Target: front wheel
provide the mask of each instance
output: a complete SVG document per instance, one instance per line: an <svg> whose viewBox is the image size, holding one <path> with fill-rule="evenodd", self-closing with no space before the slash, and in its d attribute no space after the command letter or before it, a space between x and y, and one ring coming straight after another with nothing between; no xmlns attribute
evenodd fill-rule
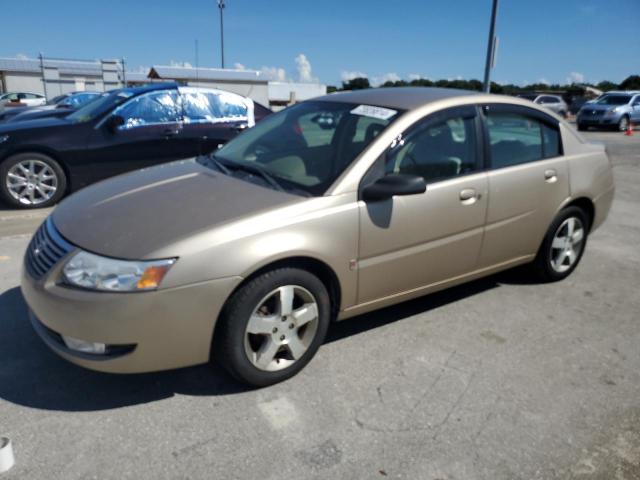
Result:
<svg viewBox="0 0 640 480"><path fill-rule="evenodd" d="M622 116L618 123L618 130L621 131L625 131L628 129L630 120L628 116L624 115L625 116Z"/></svg>
<svg viewBox="0 0 640 480"><path fill-rule="evenodd" d="M580 261L586 245L589 223L587 215L579 207L571 206L561 211L554 220L549 228L538 253L533 263L534 270L540 280L548 282L562 280L571 274Z"/></svg>
<svg viewBox="0 0 640 480"><path fill-rule="evenodd" d="M324 340L329 324L331 311L330 300L326 287L317 277L307 271L295 268L281 268L264 273L251 280L232 295L222 312L212 345L214 357L226 370L239 380L253 386L262 387L283 381L298 373L313 357Z"/></svg>
<svg viewBox="0 0 640 480"><path fill-rule="evenodd" d="M49 207L58 202L64 195L66 188L66 177L60 165L49 156L38 153L19 153L8 158L0 164L0 195L9 205L20 208L28 208Z"/></svg>

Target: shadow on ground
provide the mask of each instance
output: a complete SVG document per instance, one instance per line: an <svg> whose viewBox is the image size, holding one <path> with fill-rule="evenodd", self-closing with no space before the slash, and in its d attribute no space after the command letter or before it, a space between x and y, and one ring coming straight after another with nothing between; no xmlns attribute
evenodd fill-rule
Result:
<svg viewBox="0 0 640 480"><path fill-rule="evenodd" d="M19 288L15 287L0 295L0 398L13 403L37 409L72 411L92 411L109 409L155 401L170 397L175 394L216 396L237 394L249 390L230 377L219 368L206 365L166 372L130 375L118 375L89 371L66 362L50 351L34 332L28 320L27 309ZM326 342L334 342L353 335L413 316L497 287L502 283L524 283L520 274L514 271L476 281L332 325Z"/></svg>

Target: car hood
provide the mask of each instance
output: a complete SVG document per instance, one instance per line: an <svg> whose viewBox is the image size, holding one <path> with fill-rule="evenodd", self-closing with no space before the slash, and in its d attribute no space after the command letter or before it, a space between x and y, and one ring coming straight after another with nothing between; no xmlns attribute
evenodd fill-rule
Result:
<svg viewBox="0 0 640 480"><path fill-rule="evenodd" d="M193 160L186 160L162 165L127 174L104 181L82 190L64 200L53 212L53 223L64 238L81 248L99 254L122 259L143 259L154 258L154 253L197 233L213 229L224 224L276 207L302 201L306 198L263 187L225 175L201 165Z"/></svg>
<svg viewBox="0 0 640 480"><path fill-rule="evenodd" d="M619 107L619 105L607 105L589 104L585 104L581 107L583 110L592 111L605 111L613 109L617 107Z"/></svg>
<svg viewBox="0 0 640 480"><path fill-rule="evenodd" d="M6 123L0 124L0 134L21 130L36 129L58 127L72 124L71 122L63 118L51 117L45 117L47 118L27 120L14 123Z"/></svg>

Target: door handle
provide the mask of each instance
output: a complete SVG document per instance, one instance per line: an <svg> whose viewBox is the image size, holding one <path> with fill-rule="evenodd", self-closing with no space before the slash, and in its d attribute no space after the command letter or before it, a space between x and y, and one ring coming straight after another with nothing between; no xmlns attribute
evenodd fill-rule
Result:
<svg viewBox="0 0 640 480"><path fill-rule="evenodd" d="M481 198L481 194L476 192L476 190L471 188L467 188L460 191L459 196L461 203L466 205L470 205L474 203Z"/></svg>
<svg viewBox="0 0 640 480"><path fill-rule="evenodd" d="M547 169L549 170L545 170L544 174L545 180L548 183L555 183L557 180L557 174L556 170L552 169Z"/></svg>
<svg viewBox="0 0 640 480"><path fill-rule="evenodd" d="M167 137L175 136L176 135L180 133L180 129L174 128L167 128L163 131L163 135Z"/></svg>

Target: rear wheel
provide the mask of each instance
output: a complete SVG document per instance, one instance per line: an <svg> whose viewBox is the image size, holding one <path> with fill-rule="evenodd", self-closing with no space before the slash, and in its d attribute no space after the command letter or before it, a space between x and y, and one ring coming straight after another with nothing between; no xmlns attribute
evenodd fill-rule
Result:
<svg viewBox="0 0 640 480"><path fill-rule="evenodd" d="M222 312L213 342L214 358L230 373L239 380L250 385L260 387L270 385L287 379L299 372L313 357L322 343L328 328L330 316L330 299L324 284L315 276L304 270L293 268L281 268L263 274L251 280L232 296Z"/></svg>
<svg viewBox="0 0 640 480"><path fill-rule="evenodd" d="M30 208L47 207L55 204L63 197L66 189L66 177L60 165L49 156L38 153L20 153L7 158L0 166L0 195L11 206L22 208Z"/></svg>
<svg viewBox="0 0 640 480"><path fill-rule="evenodd" d="M588 217L583 210L572 205L561 211L551 224L533 264L535 272L540 280L548 282L562 280L572 273L580 261L586 245L589 223Z"/></svg>

